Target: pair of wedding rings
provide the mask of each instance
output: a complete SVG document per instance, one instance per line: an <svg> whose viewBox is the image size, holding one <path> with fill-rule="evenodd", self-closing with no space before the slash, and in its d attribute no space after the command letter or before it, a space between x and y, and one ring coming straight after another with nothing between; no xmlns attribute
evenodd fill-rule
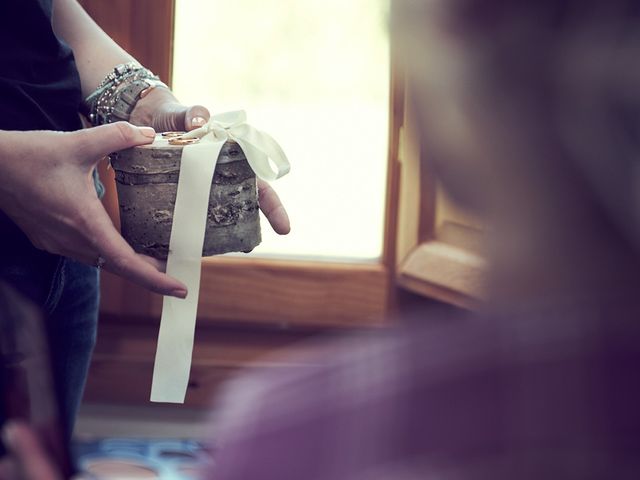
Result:
<svg viewBox="0 0 640 480"><path fill-rule="evenodd" d="M167 138L170 145L188 145L193 144L199 142L200 138L181 138L186 132L171 131L169 132L165 132L160 135L164 138Z"/></svg>

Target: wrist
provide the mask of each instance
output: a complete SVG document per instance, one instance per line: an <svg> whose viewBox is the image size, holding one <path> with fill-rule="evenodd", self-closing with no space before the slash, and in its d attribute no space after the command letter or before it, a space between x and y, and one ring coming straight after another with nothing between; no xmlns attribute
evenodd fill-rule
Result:
<svg viewBox="0 0 640 480"><path fill-rule="evenodd" d="M88 96L83 105L84 112L93 126L122 121L129 121L131 114L139 100L143 97L152 89L160 87L168 88L151 71L134 62L117 65L111 73L107 75L95 92Z"/></svg>

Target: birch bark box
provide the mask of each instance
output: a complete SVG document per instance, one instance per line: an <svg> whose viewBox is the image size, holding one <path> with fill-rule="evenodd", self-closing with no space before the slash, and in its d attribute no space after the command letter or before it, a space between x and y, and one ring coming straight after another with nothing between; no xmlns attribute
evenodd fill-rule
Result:
<svg viewBox="0 0 640 480"><path fill-rule="evenodd" d="M152 144L131 148L111 155L111 164L115 172L120 214L122 235L137 252L161 259L167 259L183 146L170 144L168 139L158 135ZM260 243L261 239L256 175L248 163L242 150L236 142L228 141L223 147L218 158L210 193L205 237L202 255L207 256L231 252L249 252Z"/></svg>

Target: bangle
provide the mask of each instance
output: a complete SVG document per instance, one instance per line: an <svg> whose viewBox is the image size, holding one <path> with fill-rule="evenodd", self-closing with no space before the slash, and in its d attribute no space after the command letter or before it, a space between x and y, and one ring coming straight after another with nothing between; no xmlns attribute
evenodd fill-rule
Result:
<svg viewBox="0 0 640 480"><path fill-rule="evenodd" d="M83 101L83 112L93 126L122 121L128 121L133 110L139 99L143 97L152 89L158 87L168 88L160 79L149 70L134 62L117 65L105 78L95 91Z"/></svg>

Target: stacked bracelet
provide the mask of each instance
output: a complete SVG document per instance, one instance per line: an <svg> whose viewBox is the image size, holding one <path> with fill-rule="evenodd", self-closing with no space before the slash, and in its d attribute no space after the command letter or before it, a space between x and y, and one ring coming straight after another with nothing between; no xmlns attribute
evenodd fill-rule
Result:
<svg viewBox="0 0 640 480"><path fill-rule="evenodd" d="M94 126L120 121L128 121L137 101L151 89L158 87L169 88L160 81L158 76L154 75L151 71L134 62L116 66L112 72L108 74L96 90L85 99L83 106L84 112L90 122Z"/></svg>

